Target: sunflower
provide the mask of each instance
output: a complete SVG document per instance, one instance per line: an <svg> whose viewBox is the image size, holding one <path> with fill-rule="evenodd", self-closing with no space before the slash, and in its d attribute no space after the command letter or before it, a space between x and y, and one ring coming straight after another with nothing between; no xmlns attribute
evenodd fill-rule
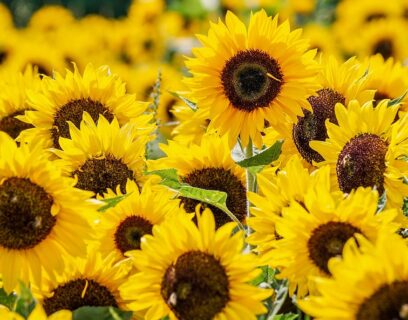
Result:
<svg viewBox="0 0 408 320"><path fill-rule="evenodd" d="M395 235L381 234L374 245L362 237L357 237L359 242L352 240L345 245L342 259L332 259L328 266L333 277L329 279L320 278L316 279L319 295L310 297L306 300L299 302L300 308L318 320L348 320L352 319L361 320L406 319L407 315L408 295L408 262L406 258L408 254L406 242Z"/></svg>
<svg viewBox="0 0 408 320"><path fill-rule="evenodd" d="M370 55L381 54L386 59L393 57L394 59L402 61L408 57L408 47L406 42L405 33L407 26L406 20L398 19L394 19L390 20L382 20L373 22L363 29L358 38L352 43L358 56L365 57Z"/></svg>
<svg viewBox="0 0 408 320"><path fill-rule="evenodd" d="M94 252L95 248L91 246L90 253L86 259L79 259L71 258L70 262L63 272L58 278L53 280L45 279L44 289L40 290L33 288L34 293L41 303L47 315L52 314L61 310L68 310L73 311L83 306L111 306L119 308L125 308L125 303L119 291L119 286L123 284L127 278L131 267L130 261L123 261L120 263L115 263L114 254L110 255L104 258L98 252Z"/></svg>
<svg viewBox="0 0 408 320"><path fill-rule="evenodd" d="M214 134L204 136L199 145L194 144L187 146L170 140L167 145L161 144L160 146L166 157L148 162L149 170L157 170L175 168L177 171L181 181L195 187L205 189L222 191L227 193L227 199L226 204L228 208L240 221L244 221L247 214L246 185L246 181L245 170L236 164L231 156L227 136L220 137ZM219 227L231 220L226 213L217 208L209 206L214 213L217 227ZM181 202L187 212L194 212L199 201L181 197Z"/></svg>
<svg viewBox="0 0 408 320"><path fill-rule="evenodd" d="M114 253L116 260L122 260L126 251L140 249L141 239L145 234L151 234L153 226L161 224L164 220L177 214L185 214L185 212L179 208L179 199L174 199L174 193L163 187L154 186L154 190L149 181L144 186L140 193L135 183L128 181L126 188L127 197L114 207L105 212L98 226L98 230L97 237L100 244L98 250L104 256Z"/></svg>
<svg viewBox="0 0 408 320"><path fill-rule="evenodd" d="M102 195L110 189L115 191L118 185L124 194L126 185L128 179L136 181L138 185L142 185L146 143L150 140L147 136L138 133L145 130L142 126L144 122L134 118L132 122L120 127L117 119L115 117L110 123L104 116L100 116L97 125L87 112L84 113L79 129L71 123L69 123L69 133L72 138L60 138L59 143L61 149L51 149L60 159L55 160L58 165L62 168L67 175L75 176L77 181L76 187L82 189L92 191L97 195Z"/></svg>
<svg viewBox="0 0 408 320"><path fill-rule="evenodd" d="M408 146L408 116L394 122L398 106L388 107L388 100L381 100L375 108L370 101L361 106L355 99L349 103L347 108L341 104L336 104L335 111L338 124L326 122L328 137L325 141L311 141L310 146L322 156L324 161L318 163L319 167L328 164L332 167L332 185L347 193L360 186L376 188L380 194L386 193L387 204L400 208L404 199L408 194L408 185L404 183L403 178L408 175L408 163L401 158L407 154Z"/></svg>
<svg viewBox="0 0 408 320"><path fill-rule="evenodd" d="M292 202L288 208L283 209L282 217L278 218L276 224L277 233L282 237L275 242L271 255L270 265L280 268L279 278L289 280L290 295L296 292L299 297L303 297L309 292L313 293L315 289L314 283L310 277L317 276L327 277L331 276L328 266L328 262L331 258L342 254L343 247L347 240L360 233L374 242L381 232L396 232L399 228L400 224L396 222L397 209L390 209L377 213L378 194L375 190L360 188L352 192L347 196L340 198L317 185L315 189L305 195L305 203Z"/></svg>
<svg viewBox="0 0 408 320"><path fill-rule="evenodd" d="M308 42L300 38L301 30L290 32L288 21L278 26L278 17L271 19L263 10L251 15L248 29L231 11L226 14L226 25L220 21L216 24L212 24L208 36L200 36L199 39L205 47L193 49L195 57L187 60L186 64L194 77L185 79L187 84L191 89L194 99L200 107L209 110L211 122L209 127L219 130L222 135L228 134L230 145L234 145L239 135L243 146L247 145L250 138L259 149L262 144L262 133L266 119L273 125L282 119L287 113L294 121L303 108L311 109L306 99L318 88L316 83L317 65L313 59L316 51L307 51Z"/></svg>
<svg viewBox="0 0 408 320"><path fill-rule="evenodd" d="M40 79L36 68L28 66L24 72L22 73L9 72L3 79L7 83L0 83L1 90L0 91L0 131L6 132L8 134L14 139L24 130L32 127L31 125L23 122L15 118L15 116L22 115L29 107L26 102L27 92L29 89L38 90L40 83Z"/></svg>
<svg viewBox="0 0 408 320"><path fill-rule="evenodd" d="M306 110L303 111L304 115L297 117L297 121L282 121L274 127L285 141L283 148L283 157L295 154L300 154L311 165L313 161L318 162L323 160L320 154L310 148L309 143L312 140L317 140L324 141L327 137L327 132L325 124L326 119L333 123L337 123L334 107L339 102L345 104L354 99L358 99L361 103L371 100L374 94L373 90L365 90L365 84L368 78L363 76L365 71L360 67L360 63L354 58L352 58L343 63L338 62L333 56L321 56L321 61L322 69L318 80L321 86L315 95L309 97L308 100L312 107L312 111Z"/></svg>
<svg viewBox="0 0 408 320"><path fill-rule="evenodd" d="M16 288L19 280L41 286L43 274L43 269L51 278L64 269L64 257L69 255L76 256L83 256L86 252L86 243L94 235L89 223L96 217L95 205L89 201L91 193L79 190L73 187L74 179L63 177L57 167L47 159L43 150L37 146L17 145L7 134L0 132L0 190L0 207L2 214L0 218L0 272L5 290L10 291ZM46 254L51 252L55 254Z"/></svg>
<svg viewBox="0 0 408 320"><path fill-rule="evenodd" d="M248 199L252 203L251 216L246 221L253 231L247 239L247 243L256 246L255 251L267 260L271 259L270 254L274 244L274 240L279 239L280 235L276 231L276 222L278 217L282 215L282 210L288 207L293 200L302 203L306 202L304 198L307 191L313 184L318 183L327 190L330 190L330 185L327 181L329 172L325 167L321 169L312 176L309 173L308 169L304 167L302 162L299 156L293 155L285 166L279 169L277 167L265 169L257 175L258 193L248 192Z"/></svg>
<svg viewBox="0 0 408 320"><path fill-rule="evenodd" d="M120 291L123 297L132 302L127 306L132 310L146 310L145 319L149 320L160 319L168 315L173 319L256 319L256 315L267 312L262 303L272 292L253 286L247 283L256 278L260 270L256 268L258 262L255 256L251 254L243 254L244 236L242 230L231 237L232 230L236 227L236 223L229 223L216 230L214 218L210 210L205 209L201 216L197 212L198 228L189 218L179 216L153 228L153 235L146 235L139 251L131 251L129 254L139 272L131 276L125 284L121 286ZM177 227L177 233L173 232Z"/></svg>
<svg viewBox="0 0 408 320"><path fill-rule="evenodd" d="M189 145L193 143L196 144L200 144L202 138L207 131L208 123L209 123L208 116L208 112L200 108L195 111L188 106L184 105L175 105L171 110L174 116L179 123L175 127L172 132L172 136L173 140L182 144Z"/></svg>
<svg viewBox="0 0 408 320"><path fill-rule="evenodd" d="M305 25L303 31L303 37L310 40L310 47L313 49L317 49L317 53L322 53L327 56L333 55L336 59L341 60L341 56L335 37L333 37L333 31L329 28L320 24L314 23L310 23Z"/></svg>
<svg viewBox="0 0 408 320"><path fill-rule="evenodd" d="M0 318L3 320L72 320L72 313L67 310L62 310L57 312L53 314L48 317L47 316L43 308L40 304L37 304L27 318L25 318L19 314L8 309L0 304Z"/></svg>
<svg viewBox="0 0 408 320"><path fill-rule="evenodd" d="M362 68L368 71L368 77L366 85L368 88L376 90L374 97L375 103L377 103L381 100L386 99L395 99L403 96L407 89L408 83L407 68L403 66L399 61L395 61L392 57L386 60L379 54L370 57L362 64ZM407 111L407 107L408 96L405 95L400 105L400 109ZM388 75L385 78L384 75Z"/></svg>
<svg viewBox="0 0 408 320"><path fill-rule="evenodd" d="M75 19L71 11L67 9L62 6L54 5L47 5L42 7L38 10L34 12L30 19L29 24L29 28L39 32L47 32L54 31L59 28L64 27L74 23Z"/></svg>
<svg viewBox="0 0 408 320"><path fill-rule="evenodd" d="M126 94L125 85L115 74L110 74L110 70L105 65L96 69L88 63L82 77L76 66L73 72L66 70L65 77L56 72L53 79L48 77L43 78L42 90L38 92L28 92L28 103L35 111L26 111L26 115L18 118L36 127L23 132L20 141L43 140L46 147L52 147L59 148L59 137L70 138L68 120L78 127L82 119L84 111L88 112L95 122L101 114L111 122L116 117L121 126L136 117L140 123L141 115L145 110L147 104L136 101L135 96ZM145 121L142 127L147 127L150 120L150 116L143 116Z"/></svg>

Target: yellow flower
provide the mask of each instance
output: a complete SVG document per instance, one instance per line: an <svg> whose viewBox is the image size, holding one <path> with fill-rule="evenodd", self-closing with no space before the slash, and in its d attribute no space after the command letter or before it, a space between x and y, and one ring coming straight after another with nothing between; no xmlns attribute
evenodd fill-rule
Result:
<svg viewBox="0 0 408 320"><path fill-rule="evenodd" d="M296 201L300 203L305 203L304 197L307 191L314 183L318 183L330 190L330 183L324 182L325 178L329 173L327 169L322 168L312 176L309 174L308 169L304 167L299 156L292 156L289 160L286 165L278 170L278 167L265 169L257 175L258 193L248 192L248 199L253 205L251 208L251 216L246 221L253 231L247 239L247 242L255 246L257 251L266 262L273 259L271 256L271 250L274 245L274 240L280 237L276 230L276 225L277 217L281 216L283 209L289 206L291 202Z"/></svg>
<svg viewBox="0 0 408 320"><path fill-rule="evenodd" d="M318 162L323 160L320 154L310 148L309 143L312 140L317 140L324 141L327 137L327 132L325 124L326 119L333 123L337 123L336 115L334 110L336 103L348 104L349 101L356 99L362 103L371 100L374 94L373 90L366 90L365 85L368 78L363 76L365 71L360 67L360 63L354 58L352 58L343 63L338 62L333 56L321 56L320 63L322 67L318 80L321 87L316 93L316 95L310 96L308 100L312 107L312 111L306 110L303 111L304 115L297 118L297 121L282 121L276 125L276 129L285 142L282 151L282 158L290 156L294 154L300 154L311 165L313 161Z"/></svg>
<svg viewBox="0 0 408 320"><path fill-rule="evenodd" d="M280 268L279 278L289 280L289 289L291 294L296 293L298 297L304 297L308 292L315 293L315 285L311 276L321 276L327 277L332 276L327 264L331 258L342 254L342 250L347 240L360 233L371 241L375 241L381 232L393 233L399 229L400 224L396 222L397 209L385 210L377 214L378 193L368 188L359 188L343 198L339 198L337 194L333 195L327 189L317 186L306 194L304 205L293 201L290 207L283 209L282 217L277 219L276 225L277 233L282 237L274 243L274 248L271 252L270 265Z"/></svg>
<svg viewBox="0 0 408 320"><path fill-rule="evenodd" d="M247 213L246 188L246 181L245 170L235 163L231 156L227 136L221 137L215 134L204 136L199 145L193 145L187 146L170 140L167 145L161 143L160 147L167 156L157 160L149 161L148 164L149 170L157 170L175 168L177 171L181 181L189 184L194 187L205 189L222 191L227 193L227 199L226 204L228 208L240 221L244 221ZM210 206L214 213L217 227L219 227L227 222L230 222L228 215L220 209ZM200 203L196 200L185 198L181 198L181 202L187 212L195 212L196 205Z"/></svg>
<svg viewBox="0 0 408 320"><path fill-rule="evenodd" d="M256 268L258 259L251 254L243 254L244 236L242 230L231 236L232 230L236 227L236 223L229 223L216 230L214 218L210 210L206 209L202 215L197 214L198 228L188 217L180 217L168 220L162 224L153 228L153 235L146 235L139 251L133 251L129 253L138 272L130 277L120 290L124 298L131 301L128 306L132 310L145 310L145 320L153 320L160 319L168 315L172 320L179 319L256 319L256 315L267 312L263 302L272 292L253 286L247 283L256 278L260 270Z"/></svg>
<svg viewBox="0 0 408 320"><path fill-rule="evenodd" d="M309 145L323 157L324 161L318 163L319 167L328 164L332 167L332 185L347 193L360 186L376 188L381 195L385 191L387 199L387 205L400 208L404 199L408 194L408 185L404 183L403 178L408 175L408 163L401 158L406 155L408 150L408 116L394 122L398 106L388 107L388 100L383 100L374 108L371 101L361 106L356 100L349 102L348 108L340 104L336 104L335 111L338 124L326 122L328 137L325 141L311 141Z"/></svg>
<svg viewBox="0 0 408 320"><path fill-rule="evenodd" d="M70 311L66 310L62 310L57 312L53 314L48 317L47 316L44 310L40 304L37 304L26 320L72 320L72 315ZM15 312L11 311L4 307L0 305L0 318L3 320L25 320L25 318Z"/></svg>
<svg viewBox="0 0 408 320"><path fill-rule="evenodd" d="M0 272L5 290L9 292L16 288L19 280L41 286L45 274L52 278L63 270L65 265L64 260L67 256L82 256L86 254L86 243L94 236L89 222L96 218L95 204L90 202L91 193L79 190L73 187L74 180L70 178L65 178L54 164L47 159L45 153L37 146L21 145L19 148L7 134L0 132L0 210L2 214L0 218Z"/></svg>
<svg viewBox="0 0 408 320"><path fill-rule="evenodd" d="M24 130L32 127L31 125L23 122L15 118L15 116L22 115L29 107L26 102L27 94L27 90L33 89L34 90L38 89L40 84L40 78L35 67L28 66L23 73L10 72L4 75L4 83L0 83L0 130L7 133L14 139Z"/></svg>
<svg viewBox="0 0 408 320"><path fill-rule="evenodd" d="M59 28L64 27L68 25L74 23L75 19L71 11L67 9L62 6L54 5L47 5L42 7L38 10L34 12L30 19L29 23L29 27L34 30L41 32L47 32L54 31Z"/></svg>
<svg viewBox="0 0 408 320"><path fill-rule="evenodd" d="M19 139L26 142L34 139L44 141L46 147L52 147L59 148L59 137L70 138L68 121L71 121L75 126L79 126L84 111L88 112L94 121L98 120L99 115L102 115L111 122L115 116L121 126L136 117L140 123L143 116L144 121L143 128L148 125L151 117L142 114L146 108L146 103L137 102L134 95L126 94L125 85L115 74L111 74L106 66L95 68L89 63L82 76L76 67L74 72L67 70L65 77L56 72L53 78L43 77L42 90L38 92L32 91L28 93L28 103L36 111L27 111L25 115L18 118L36 127L25 131Z"/></svg>
<svg viewBox="0 0 408 320"><path fill-rule="evenodd" d="M67 175L76 176L77 182L76 187L82 189L92 191L96 194L102 195L110 189L115 192L118 186L124 194L126 185L128 179L133 180L140 186L144 180L143 173L145 161L145 155L146 143L150 140L147 136L139 133L149 129L149 127L144 127L144 116L135 119L121 127L115 117L110 123L105 117L100 116L97 125L87 112L85 112L79 129L70 122L69 125L69 133L72 138L60 138L59 143L61 149L51 149L60 159L55 160L58 165L62 168Z"/></svg>
<svg viewBox="0 0 408 320"><path fill-rule="evenodd" d="M125 308L125 303L119 291L119 287L124 283L128 276L131 266L130 261L123 261L115 264L114 255L110 255L104 258L98 252L94 252L95 247L91 246L88 255L86 259L78 259L71 257L64 271L55 280L45 279L45 284L42 290L33 287L34 294L39 300L48 316L61 310L68 310L73 311L84 306L111 306L122 309Z"/></svg>
<svg viewBox="0 0 408 320"><path fill-rule="evenodd" d="M394 319L405 319L407 315L408 295L408 262L407 258L408 252L406 242L397 236L390 234L381 234L374 244L357 235L358 242L351 240L344 247L342 259L332 259L329 264L329 269L333 276L331 279L320 278L316 279L318 294L307 299L299 302L301 309L311 315L317 320L371 320Z"/></svg>
<svg viewBox="0 0 408 320"><path fill-rule="evenodd" d="M114 253L115 259L119 260L123 259L127 251L132 250L140 249L141 239L144 235L152 233L152 228L157 225L176 214L185 214L184 210L179 208L179 200L174 199L174 193L163 187L157 186L152 186L150 182L146 183L140 193L136 184L128 181L126 188L127 197L114 207L106 211L101 218L97 230L97 236L99 244L98 250L104 256Z"/></svg>
<svg viewBox="0 0 408 320"><path fill-rule="evenodd" d="M318 88L316 81L317 64L313 59L316 51L307 51L308 45L307 41L300 38L301 30L290 32L288 21L278 26L278 17L272 18L268 17L264 10L251 15L248 29L233 13L228 12L226 16L226 25L220 21L216 24L212 24L207 36L198 36L204 47L192 49L195 57L187 60L186 64L194 77L185 79L192 91L192 95L200 108L207 109L211 120L210 127L220 131L220 135L228 134L230 145L235 145L238 135L245 147L251 137L257 147L262 147L262 133L266 120L273 125L282 120L287 113L294 121L297 115L301 114L302 107L311 109L306 99Z"/></svg>

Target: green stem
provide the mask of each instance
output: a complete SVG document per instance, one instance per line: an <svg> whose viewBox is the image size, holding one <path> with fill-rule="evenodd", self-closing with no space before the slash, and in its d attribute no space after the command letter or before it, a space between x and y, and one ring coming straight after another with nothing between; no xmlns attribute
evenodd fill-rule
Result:
<svg viewBox="0 0 408 320"><path fill-rule="evenodd" d="M247 192L256 192L256 179L255 175L251 173L247 168L246 170L247 190ZM247 146L246 145L245 154L245 158L247 159L252 157L254 153L253 151L253 147L252 140L250 139ZM249 218L250 214L250 204L248 200L247 202L247 215ZM249 229L247 233L250 233Z"/></svg>

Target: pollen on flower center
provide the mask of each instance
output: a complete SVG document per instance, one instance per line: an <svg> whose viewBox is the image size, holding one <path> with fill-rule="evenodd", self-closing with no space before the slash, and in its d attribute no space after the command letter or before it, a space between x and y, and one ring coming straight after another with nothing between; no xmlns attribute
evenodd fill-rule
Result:
<svg viewBox="0 0 408 320"><path fill-rule="evenodd" d="M116 247L124 254L126 251L140 249L141 238L146 234L152 234L152 230L153 226L149 221L139 216L130 216L123 220L118 227L114 235Z"/></svg>
<svg viewBox="0 0 408 320"><path fill-rule="evenodd" d="M101 195L109 188L115 191L117 186L119 185L122 193L126 193L126 185L127 179L133 180L133 173L126 164L110 155L108 155L102 159L89 159L78 169L73 172L72 175L77 176L78 180L76 187L85 190L89 190Z"/></svg>
<svg viewBox="0 0 408 320"><path fill-rule="evenodd" d="M227 193L227 207L240 221L244 221L246 214L246 209L247 205L246 198L246 188L238 178L229 170L221 168L203 168L205 169L195 170L182 179L183 181L195 187L210 190L215 190L222 191ZM218 208L208 205L214 214L217 228L231 221L227 214ZM183 204L187 212L194 212L196 206L200 203L199 201L187 198L181 198ZM202 203L203 207L208 206Z"/></svg>
<svg viewBox="0 0 408 320"><path fill-rule="evenodd" d="M29 179L13 177L4 181L0 188L0 245L8 249L22 250L33 248L47 237L50 233L56 222L56 218L51 213L51 209L53 202L52 197L41 187L33 183Z"/></svg>
<svg viewBox="0 0 408 320"><path fill-rule="evenodd" d="M408 281L395 281L393 282L382 286L362 303L359 308L356 315L357 320L386 319L408 319Z"/></svg>
<svg viewBox="0 0 408 320"><path fill-rule="evenodd" d="M337 124L337 120L334 111L336 103L345 103L345 97L341 94L334 90L329 88L325 88L317 91L317 96L312 96L308 98L308 100L312 107L313 112L304 109L304 117L298 117L298 122L294 124L292 133L293 139L298 150L304 159L310 163L314 162L319 162L323 160L323 157L309 146L309 142L313 140L323 141L328 137L325 122L328 118L333 123Z"/></svg>
<svg viewBox="0 0 408 320"><path fill-rule="evenodd" d="M352 190L361 186L364 187L376 187L381 195L384 191L384 174L386 169L385 158L388 147L386 142L376 135L368 133L364 133L352 138L344 147L339 155L336 168L339 186L342 191L348 193Z"/></svg>
<svg viewBox="0 0 408 320"><path fill-rule="evenodd" d="M75 310L83 306L109 306L118 307L117 303L110 290L106 287L93 280L83 279L75 279L60 285L53 290L53 294L51 297L44 299L43 306L47 314L50 315L60 310Z"/></svg>
<svg viewBox="0 0 408 320"><path fill-rule="evenodd" d="M16 116L23 115L25 111L24 110L20 110L13 113L5 117L0 120L0 131L6 132L8 135L14 139L17 138L20 133L24 130L31 128L33 128L33 125L26 123L15 118Z"/></svg>
<svg viewBox="0 0 408 320"><path fill-rule="evenodd" d="M168 305L176 315L178 319L188 320L187 319L207 320L212 319L225 307L229 300L229 282L228 277L224 268L214 256L200 251L190 251L179 256L175 264L171 265L167 270L163 277L161 285L161 295Z"/></svg>
<svg viewBox="0 0 408 320"><path fill-rule="evenodd" d="M67 121L72 122L78 128L82 120L83 114L84 111L88 112L94 121L95 123L99 119L99 115L103 115L108 121L112 121L114 117L113 113L106 107L98 101L94 101L88 98L88 99L83 98L83 99L72 100L61 107L55 114L54 119L53 127L51 131L54 147L60 149L59 141L59 137L70 138L69 127Z"/></svg>
<svg viewBox="0 0 408 320"><path fill-rule="evenodd" d="M330 274L328 267L328 261L333 257L341 255L345 244L355 233L361 233L361 231L357 228L348 223L331 221L316 228L312 233L312 235L308 241L308 245L309 257L320 270L326 274Z"/></svg>
<svg viewBox="0 0 408 320"><path fill-rule="evenodd" d="M227 61L221 74L221 79L225 95L226 95L234 108L244 111L250 112L258 108L263 108L268 106L278 95L281 89L283 82L283 75L278 62L266 53L262 51L254 49L240 51Z"/></svg>

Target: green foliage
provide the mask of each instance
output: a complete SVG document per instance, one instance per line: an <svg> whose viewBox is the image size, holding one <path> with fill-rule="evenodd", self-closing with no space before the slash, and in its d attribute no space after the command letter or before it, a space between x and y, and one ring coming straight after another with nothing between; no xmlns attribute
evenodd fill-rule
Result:
<svg viewBox="0 0 408 320"><path fill-rule="evenodd" d="M257 172L261 171L262 166L265 166L270 164L274 161L278 159L281 152L281 149L283 144L283 140L279 140L272 145L272 146L253 156L244 160L237 162L238 165L249 170L252 168L253 171Z"/></svg>
<svg viewBox="0 0 408 320"><path fill-rule="evenodd" d="M377 212L375 213L379 213L385 209L387 200L386 193L385 191L379 198L377 208Z"/></svg>
<svg viewBox="0 0 408 320"><path fill-rule="evenodd" d="M399 105L405 97L407 95L407 91L404 92L406 93L404 93L400 96L392 100L390 100L389 104L388 102L388 107L395 106L395 105Z"/></svg>
<svg viewBox="0 0 408 320"><path fill-rule="evenodd" d="M13 310L25 318L27 318L36 306L37 302L34 298L30 289L27 287L21 282L20 283L20 289L21 293L17 296L15 304L15 309Z"/></svg>
<svg viewBox="0 0 408 320"><path fill-rule="evenodd" d="M81 307L73 312L73 320L87 320L91 319L106 320L130 320L132 317L132 312L128 311L123 311L113 307Z"/></svg>
<svg viewBox="0 0 408 320"><path fill-rule="evenodd" d="M179 181L176 169L166 169L154 171L146 172L146 174L151 175L159 175L162 179L161 184L166 186L178 192L179 196L192 199L209 204L221 210L227 214L232 220L238 224L238 226L241 230L245 230L242 225L232 212L228 209L226 204L227 196L225 192L214 190L209 190L193 187L188 184L179 182Z"/></svg>
<svg viewBox="0 0 408 320"><path fill-rule="evenodd" d="M299 318L299 315L297 314L289 313L287 314L283 314L277 315L272 318L274 320L295 320Z"/></svg>
<svg viewBox="0 0 408 320"><path fill-rule="evenodd" d="M205 8L200 0L174 0L169 3L168 8L170 10L179 12L183 16L188 19L194 19L201 18L205 17L206 13L206 9Z"/></svg>
<svg viewBox="0 0 408 320"><path fill-rule="evenodd" d="M3 288L0 288L0 305L4 305L5 306L9 309L11 310L14 309L14 306L17 299L17 295L14 293L7 294Z"/></svg>
<svg viewBox="0 0 408 320"><path fill-rule="evenodd" d="M402 208L404 216L408 217L408 198L404 198L404 200Z"/></svg>
<svg viewBox="0 0 408 320"><path fill-rule="evenodd" d="M132 193L128 193L128 194L121 195L116 197L105 199L100 200L105 203L107 204L103 206L98 209L99 212L104 212L109 209L116 206L116 205L131 194Z"/></svg>
<svg viewBox="0 0 408 320"><path fill-rule="evenodd" d="M179 94L180 93L169 91L169 93L183 101L183 102L195 112L197 111L197 107L196 103L195 103L184 97Z"/></svg>

